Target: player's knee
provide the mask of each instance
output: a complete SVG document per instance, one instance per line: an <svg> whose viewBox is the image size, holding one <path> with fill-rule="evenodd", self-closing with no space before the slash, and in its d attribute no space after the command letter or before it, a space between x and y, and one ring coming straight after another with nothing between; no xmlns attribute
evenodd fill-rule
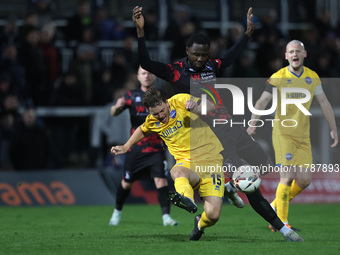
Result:
<svg viewBox="0 0 340 255"><path fill-rule="evenodd" d="M171 176L174 181L176 178L183 177L187 177L187 175L182 169L178 168L173 168L171 171Z"/></svg>
<svg viewBox="0 0 340 255"><path fill-rule="evenodd" d="M121 184L123 188L123 189L128 190L130 190L132 188L133 184L134 183L129 183L123 180L121 183Z"/></svg>
<svg viewBox="0 0 340 255"><path fill-rule="evenodd" d="M155 177L154 180L156 188L158 188L158 189L163 187L168 186L168 182L167 182L166 178L161 178Z"/></svg>
<svg viewBox="0 0 340 255"><path fill-rule="evenodd" d="M297 180L296 178L296 183L301 189L305 189L306 188L310 185L311 181L311 178L298 178Z"/></svg>
<svg viewBox="0 0 340 255"><path fill-rule="evenodd" d="M280 178L280 183L282 183L282 184L287 186L291 186L292 182L293 182L294 178Z"/></svg>
<svg viewBox="0 0 340 255"><path fill-rule="evenodd" d="M216 208L217 209L213 210L206 211L206 215L211 222L215 223L219 220L220 214L220 210L219 210Z"/></svg>

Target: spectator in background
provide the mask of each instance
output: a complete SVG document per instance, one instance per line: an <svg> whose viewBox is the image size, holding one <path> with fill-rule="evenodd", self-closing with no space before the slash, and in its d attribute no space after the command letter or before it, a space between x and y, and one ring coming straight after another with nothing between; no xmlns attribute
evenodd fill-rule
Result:
<svg viewBox="0 0 340 255"><path fill-rule="evenodd" d="M122 89L129 76L130 72L129 64L128 64L127 60L122 52L118 51L114 54L111 67L112 75L112 81L114 85L117 89Z"/></svg>
<svg viewBox="0 0 340 255"><path fill-rule="evenodd" d="M176 4L173 8L172 16L169 22L162 40L168 41L172 41L175 40L178 36L178 31L180 31L180 26L191 20L191 14L189 6L188 6L184 4Z"/></svg>
<svg viewBox="0 0 340 255"><path fill-rule="evenodd" d="M68 24L65 28L65 38L68 42L73 40L77 41L81 41L83 37L83 33L85 29L93 25L93 21L91 15L91 5L89 0L82 0L78 1L76 13L70 18L68 20Z"/></svg>
<svg viewBox="0 0 340 255"><path fill-rule="evenodd" d="M310 29L306 30L303 37L303 41L306 41L305 46L306 50L308 53L308 58L305 59L305 65L309 67L309 68L313 70L317 70L318 60L319 57L321 53L320 44L320 33L314 25Z"/></svg>
<svg viewBox="0 0 340 255"><path fill-rule="evenodd" d="M18 101L18 97L14 94L8 93L4 98L2 102L1 100L1 112L12 115L13 123L14 126L18 125L21 119L21 116L19 112L19 109L21 105L19 99Z"/></svg>
<svg viewBox="0 0 340 255"><path fill-rule="evenodd" d="M112 74L110 70L109 69L105 69L101 74L100 79L95 81L94 83L93 90L93 104L96 105L105 105L113 101L114 95L117 90L113 83L112 78Z"/></svg>
<svg viewBox="0 0 340 255"><path fill-rule="evenodd" d="M180 32L179 36L175 37L177 39L173 39L174 41L174 45L171 52L171 62L175 62L181 59L186 56L186 47L188 39L194 34L196 30L195 27L194 23L190 21L188 21L180 25L179 30Z"/></svg>
<svg viewBox="0 0 340 255"><path fill-rule="evenodd" d="M36 12L32 11L30 12L28 12L25 18L24 23L20 28L20 35L21 41L25 41L28 33L32 31L33 30L37 30L39 29L38 16Z"/></svg>
<svg viewBox="0 0 340 255"><path fill-rule="evenodd" d="M15 136L14 134L15 132L14 118L12 114L10 112L6 112L2 110L1 112L0 110L0 170L9 170L13 169L12 163L11 163L9 150Z"/></svg>
<svg viewBox="0 0 340 255"><path fill-rule="evenodd" d="M33 28L32 30L28 31L25 40L22 45L19 49L19 54L18 56L26 71L26 78L29 96L31 97L35 106L41 105L45 102L43 96L44 98L46 87L46 65L45 67L43 52L39 46L40 33L38 29Z"/></svg>
<svg viewBox="0 0 340 255"><path fill-rule="evenodd" d="M18 127L15 131L15 135L10 150L10 154L11 160L15 170L31 170L45 169L48 167L49 147L49 142L46 131L42 126L38 125L35 111L31 108L26 108L22 116L22 122L18 126Z"/></svg>
<svg viewBox="0 0 340 255"><path fill-rule="evenodd" d="M5 74L6 72L5 77L7 74L7 80L12 82L12 89L11 87L12 92L16 94L21 102L24 102L27 98L26 72L23 66L18 62L17 57L17 49L15 45L13 44L8 44L4 49L3 53L3 57L0 62L0 70L2 70ZM4 78L4 74L0 76L0 82L2 82Z"/></svg>
<svg viewBox="0 0 340 255"><path fill-rule="evenodd" d="M52 160L55 168L67 167L68 166L73 166L78 163L79 159L80 144L79 140L80 128L83 124L84 120L83 118L67 117L63 117L56 120L52 119L50 122L50 127L52 143L51 150ZM69 71L62 76L61 82L56 89L53 100L53 105L70 107L77 106L82 106L85 104L85 100L83 86L77 76L75 71Z"/></svg>
<svg viewBox="0 0 340 255"><path fill-rule="evenodd" d="M97 48L96 43L93 37L93 31L90 27L83 30L83 38L76 49L76 58L70 66L76 71L79 81L83 86L83 93L86 105L92 105L92 97L93 83L95 74L99 72L100 66L97 55Z"/></svg>
<svg viewBox="0 0 340 255"><path fill-rule="evenodd" d="M13 93L12 82L11 84L11 79L10 75L6 72L2 72L1 74L0 72L0 99L1 107L3 107L3 103L5 99L9 94Z"/></svg>
<svg viewBox="0 0 340 255"><path fill-rule="evenodd" d="M321 39L325 38L328 33L330 32L334 32L334 29L331 24L331 18L329 10L323 9L320 16L318 16L315 22L315 25L320 33L320 35Z"/></svg>
<svg viewBox="0 0 340 255"><path fill-rule="evenodd" d="M144 15L145 21L145 29L144 27L145 33L145 39L148 41L157 41L158 39L158 22L157 24L158 19L156 11L153 9L147 9Z"/></svg>
<svg viewBox="0 0 340 255"><path fill-rule="evenodd" d="M43 25L41 31L41 35L40 39L39 46L42 50L44 63L46 70L45 75L46 75L45 79L45 84L43 92L44 104L45 105L50 103L51 96L53 88L55 82L58 78L60 73L60 69L59 54L58 49L54 45L53 39L55 34L56 27L54 22L48 22Z"/></svg>
<svg viewBox="0 0 340 255"><path fill-rule="evenodd" d="M115 21L111 19L107 16L107 12L105 8L101 7L96 10L95 15L95 21L94 26L95 32L95 36L97 40L122 40L127 37L127 33L125 29L122 25Z"/></svg>
<svg viewBox="0 0 340 255"><path fill-rule="evenodd" d="M20 44L20 39L18 27L16 25L16 18L15 16L12 16L8 17L6 25L3 28L0 34L0 47L1 51L6 45L13 44L17 46Z"/></svg>
<svg viewBox="0 0 340 255"><path fill-rule="evenodd" d="M127 36L123 41L123 45L122 49L119 50L120 53L122 53L126 61L127 67L129 70L129 72L137 73L139 66L139 56L134 47L134 44L137 44L136 41L135 37L131 36Z"/></svg>
<svg viewBox="0 0 340 255"><path fill-rule="evenodd" d="M233 69L232 77L241 77L245 78L247 77L249 78L260 77L259 72L255 65L254 64L254 54L251 50L246 50L241 53L240 59L235 65Z"/></svg>
<svg viewBox="0 0 340 255"><path fill-rule="evenodd" d="M78 81L78 78L75 72L70 71L63 75L61 82L57 87L54 93L53 105L58 106L83 106L85 103L85 98L83 89L83 85L79 79Z"/></svg>
<svg viewBox="0 0 340 255"><path fill-rule="evenodd" d="M52 0L33 0L34 4L34 9L37 14L38 20L38 24L40 28L43 27L44 24L52 21L54 17L55 6Z"/></svg>

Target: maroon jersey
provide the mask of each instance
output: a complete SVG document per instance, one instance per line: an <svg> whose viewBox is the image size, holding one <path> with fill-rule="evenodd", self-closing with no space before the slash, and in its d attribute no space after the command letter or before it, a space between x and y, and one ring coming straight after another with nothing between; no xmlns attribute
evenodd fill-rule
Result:
<svg viewBox="0 0 340 255"><path fill-rule="evenodd" d="M144 104L143 106L142 99L145 93L139 88L134 90L130 90L125 93L124 97L126 101L126 105L122 108L124 109L128 108L130 113L130 119L132 127L130 134L131 136L135 130L142 124L144 123L146 116L150 115ZM140 141L135 145L130 148L130 150L139 151L143 153L149 153L153 152L164 151L165 147L163 142L156 132L148 135Z"/></svg>

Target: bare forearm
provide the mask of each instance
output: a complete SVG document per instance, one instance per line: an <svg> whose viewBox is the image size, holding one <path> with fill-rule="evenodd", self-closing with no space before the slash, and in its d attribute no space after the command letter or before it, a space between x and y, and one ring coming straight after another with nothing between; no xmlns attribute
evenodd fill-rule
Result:
<svg viewBox="0 0 340 255"><path fill-rule="evenodd" d="M124 145L125 148L128 149L132 147L133 145L137 143L145 137L145 135L143 131L142 131L140 126L139 126L132 135L129 139Z"/></svg>
<svg viewBox="0 0 340 255"><path fill-rule="evenodd" d="M320 105L324 116L329 125L330 129L333 131L337 131L337 128L335 119L333 110L329 102L330 101L325 101L327 102L324 102Z"/></svg>
<svg viewBox="0 0 340 255"><path fill-rule="evenodd" d="M112 106L110 112L111 116L117 116L122 113L123 110L122 107L117 107L119 106L116 105Z"/></svg>

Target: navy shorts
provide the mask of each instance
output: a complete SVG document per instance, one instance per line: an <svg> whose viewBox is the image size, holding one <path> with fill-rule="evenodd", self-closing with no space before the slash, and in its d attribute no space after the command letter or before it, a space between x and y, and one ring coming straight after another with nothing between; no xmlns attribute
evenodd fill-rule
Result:
<svg viewBox="0 0 340 255"><path fill-rule="evenodd" d="M131 183L135 181L146 177L152 179L156 177L162 178L166 178L166 161L165 152L162 151L158 152L146 153L142 153L139 151L129 151L126 155L125 159L124 168L124 177L123 177L126 182Z"/></svg>

